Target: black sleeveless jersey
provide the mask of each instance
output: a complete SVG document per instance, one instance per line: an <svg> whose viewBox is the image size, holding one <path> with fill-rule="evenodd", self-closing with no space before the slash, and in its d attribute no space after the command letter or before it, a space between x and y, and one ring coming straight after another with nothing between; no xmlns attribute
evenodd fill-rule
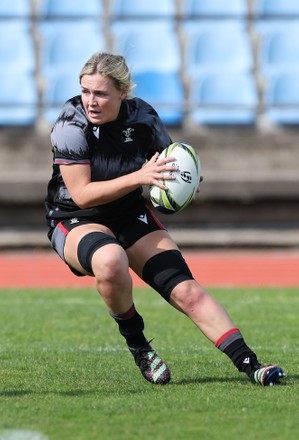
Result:
<svg viewBox="0 0 299 440"><path fill-rule="evenodd" d="M138 189L115 201L86 209L80 209L73 201L63 181L59 168L59 164L88 164L91 168L91 181L98 181L110 180L133 172L141 168L143 164L153 156L156 151L160 152L172 142L165 127L155 111L149 104L138 98L124 100L121 105L120 112L116 120L96 127L87 118L79 95L66 102L51 132L51 138L54 159L52 177L48 185L48 191L45 204L47 221L50 228L55 227L58 222L68 218L76 217L90 219L102 223L116 219L135 209L143 199L142 188Z"/></svg>

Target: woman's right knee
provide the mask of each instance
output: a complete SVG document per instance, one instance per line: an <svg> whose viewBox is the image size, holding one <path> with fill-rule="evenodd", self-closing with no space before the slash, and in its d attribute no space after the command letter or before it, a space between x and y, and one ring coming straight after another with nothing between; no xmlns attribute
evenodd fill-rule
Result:
<svg viewBox="0 0 299 440"><path fill-rule="evenodd" d="M128 259L126 253L120 245L115 246L113 245L109 245L104 248L100 249L93 254L92 262L91 263L93 272L98 282L114 284L119 285L127 282L130 280Z"/></svg>
<svg viewBox="0 0 299 440"><path fill-rule="evenodd" d="M120 245L110 244L96 251L92 259L92 266L96 282L96 287L109 309L113 313L124 313L133 305L132 290L133 284L129 269L129 265L127 256L123 248Z"/></svg>

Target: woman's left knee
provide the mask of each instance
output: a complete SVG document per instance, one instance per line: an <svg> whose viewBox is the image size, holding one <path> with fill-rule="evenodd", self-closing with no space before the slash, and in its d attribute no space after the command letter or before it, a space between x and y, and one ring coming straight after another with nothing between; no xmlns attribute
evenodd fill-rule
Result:
<svg viewBox="0 0 299 440"><path fill-rule="evenodd" d="M181 283L174 288L172 292L170 297L171 301L178 305L185 311L192 310L196 306L200 305L200 304L207 294L203 288L194 280L189 280L191 281L186 281Z"/></svg>

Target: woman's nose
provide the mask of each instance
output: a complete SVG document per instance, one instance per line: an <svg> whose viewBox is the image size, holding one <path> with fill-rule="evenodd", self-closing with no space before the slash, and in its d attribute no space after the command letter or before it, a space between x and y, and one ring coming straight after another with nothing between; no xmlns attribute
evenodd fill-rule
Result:
<svg viewBox="0 0 299 440"><path fill-rule="evenodd" d="M95 99L95 95L91 94L90 93L89 100L89 105L94 105L96 103Z"/></svg>

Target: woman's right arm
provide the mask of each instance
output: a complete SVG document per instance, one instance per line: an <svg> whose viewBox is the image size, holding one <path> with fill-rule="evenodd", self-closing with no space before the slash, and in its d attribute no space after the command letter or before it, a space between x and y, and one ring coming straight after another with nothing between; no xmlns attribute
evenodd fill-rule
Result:
<svg viewBox="0 0 299 440"><path fill-rule="evenodd" d="M74 202L82 209L88 208L111 202L128 194L143 185L156 185L162 189L168 189L161 181L161 173L168 171L175 171L177 166L167 165L176 159L168 158L157 160L160 153L156 153L141 169L131 173L111 180L95 182L91 182L91 172L90 165L86 164L76 164L60 165L60 171L64 182ZM171 180L175 178L173 175L163 175L163 180Z"/></svg>

